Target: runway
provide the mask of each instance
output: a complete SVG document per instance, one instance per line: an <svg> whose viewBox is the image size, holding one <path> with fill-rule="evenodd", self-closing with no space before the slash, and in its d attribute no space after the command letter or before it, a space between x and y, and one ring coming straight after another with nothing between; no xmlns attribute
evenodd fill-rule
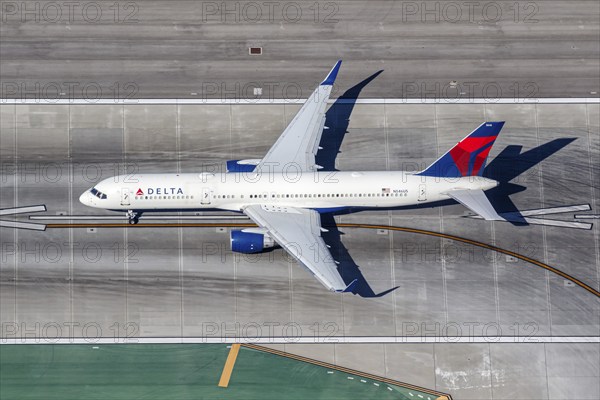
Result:
<svg viewBox="0 0 600 400"><path fill-rule="evenodd" d="M15 6L4 11L0 34L1 98L208 98L305 98L338 58L346 60L339 81L340 88L348 87L381 69L385 71L362 95L367 98L464 98L497 97L514 99L556 97L599 97L600 47L598 40L600 20L596 1L475 2L403 1L388 0L317 2L204 2L180 1L174 6L168 1L115 2L100 0L91 5L78 4L76 11L57 1L48 9L45 2L4 2ZM249 55L249 47L262 47L262 56ZM255 94L254 88L261 88L261 94Z"/></svg>

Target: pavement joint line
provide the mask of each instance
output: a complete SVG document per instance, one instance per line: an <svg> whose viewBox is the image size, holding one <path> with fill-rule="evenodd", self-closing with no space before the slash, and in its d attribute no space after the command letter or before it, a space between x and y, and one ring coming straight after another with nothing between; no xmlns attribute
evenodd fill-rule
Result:
<svg viewBox="0 0 600 400"><path fill-rule="evenodd" d="M590 181L590 188L591 202L594 206L595 210L598 206L595 192L594 169L594 162L592 149L594 145L593 144L591 123L589 106L586 104L585 109L586 119L587 141L588 149L587 147ZM596 286L600 290L600 230L595 229L594 234L596 262L596 277L598 282ZM586 219L600 219L600 214L592 215L592 218L583 218ZM577 218L576 214L573 218Z"/></svg>
<svg viewBox="0 0 600 400"><path fill-rule="evenodd" d="M377 225L357 223L341 223L336 226L342 228L384 229L395 231L427 235L456 241L487 249L516 258L534 265L560 276L568 280L599 298L600 298L600 292L576 278L554 267L521 254L492 245L458 236L432 231L414 228L403 227L384 225ZM132 229L155 228L166 228L187 227L191 228L214 227L222 227L239 228L256 227L256 224L250 223L232 223L228 224L218 223L191 223L187 224L179 223L149 223L132 225L126 224L114 223L112 224L48 224L47 228L51 229L70 228L87 228L91 227L104 228L123 228Z"/></svg>
<svg viewBox="0 0 600 400"><path fill-rule="evenodd" d="M448 294L448 273L446 259L443 254L444 244L443 238L440 238L440 260L442 275L442 292L444 308L444 323L448 325L449 319ZM440 129L438 107L436 104L433 108L435 137L436 155L440 153ZM444 212L443 207L439 207L437 215L440 232L444 232Z"/></svg>
<svg viewBox="0 0 600 400"><path fill-rule="evenodd" d="M452 397L448 394L421 387L414 385L383 377L340 366L320 361L314 359L277 350L258 345L245 343L240 346L259 351L265 352L303 362L315 365L364 378L389 384L411 390L415 390L437 396L439 397L446 396L448 400L452 400ZM352 377L348 377L349 380Z"/></svg>
<svg viewBox="0 0 600 400"><path fill-rule="evenodd" d="M218 386L224 388L228 387L236 360L238 356L240 348L240 344L236 343L232 344L227 358L219 381Z"/></svg>
<svg viewBox="0 0 600 400"><path fill-rule="evenodd" d="M303 104L307 99L203 99L171 98L121 99L110 98L96 99L92 102L88 99L18 99L0 98L0 104L33 105L139 105L253 105L268 104L272 105ZM600 97L560 98L525 98L516 100L512 98L489 99L485 98L448 99L442 98L418 98L414 99L400 98L346 99L329 99L328 104L338 102L342 104L437 104L441 105L468 104L476 105L483 104L600 104Z"/></svg>
<svg viewBox="0 0 600 400"><path fill-rule="evenodd" d="M549 271L545 272L546 299L548 323L550 332L552 335L553 323L553 316L552 312L553 308L552 299L552 288ZM543 164L539 162L537 172L538 185L540 193L539 192L539 197L541 208L545 208L545 195L543 173ZM548 252L547 245L548 247L547 232L547 225L541 224L543 261L548 263ZM540 120L539 115L540 111L538 105L534 106L535 111L534 115L535 121L536 143L537 147L541 145L540 136Z"/></svg>
<svg viewBox="0 0 600 400"><path fill-rule="evenodd" d="M273 345L278 344L290 345L299 344L432 344L453 344L457 343L476 344L555 344L559 343L566 344L600 344L600 336L498 336L493 337L479 336L431 336L421 335L416 336L342 336L331 338L316 338L312 336L297 336L249 338L229 336L225 337L112 337L95 338L77 337L60 338L4 337L0 338L0 346L54 344L66 345L73 344L91 344L95 345L110 344L118 345L123 344L221 344L240 343Z"/></svg>

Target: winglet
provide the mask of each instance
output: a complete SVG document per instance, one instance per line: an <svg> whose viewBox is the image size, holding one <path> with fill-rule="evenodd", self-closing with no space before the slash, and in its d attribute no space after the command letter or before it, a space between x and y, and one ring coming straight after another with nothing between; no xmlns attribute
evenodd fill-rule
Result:
<svg viewBox="0 0 600 400"><path fill-rule="evenodd" d="M338 291L344 293L353 292L358 282L358 279L354 279L344 290Z"/></svg>
<svg viewBox="0 0 600 400"><path fill-rule="evenodd" d="M321 86L329 85L333 85L335 81L341 65L343 60L339 60L332 69L325 80L321 83Z"/></svg>

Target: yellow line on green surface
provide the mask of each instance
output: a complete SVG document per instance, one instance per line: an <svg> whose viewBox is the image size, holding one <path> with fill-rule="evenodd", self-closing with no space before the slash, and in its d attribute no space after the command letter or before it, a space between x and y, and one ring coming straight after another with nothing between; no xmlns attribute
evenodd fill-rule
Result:
<svg viewBox="0 0 600 400"><path fill-rule="evenodd" d="M335 365L309 358L261 346L253 344L242 344L241 346L256 350L273 354L308 363L330 369L365 378L408 389L430 394L438 397L435 399L444 398L447 400L453 399L450 395L425 388L383 377Z"/></svg>
<svg viewBox="0 0 600 400"><path fill-rule="evenodd" d="M224 366L220 380L217 386L225 388L228 386L232 373L240 348L240 344L232 344L231 348Z"/></svg>

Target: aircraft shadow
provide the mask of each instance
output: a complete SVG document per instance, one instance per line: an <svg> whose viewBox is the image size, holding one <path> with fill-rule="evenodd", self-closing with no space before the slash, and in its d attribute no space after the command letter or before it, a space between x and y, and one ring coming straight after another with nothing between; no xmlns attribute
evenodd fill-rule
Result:
<svg viewBox="0 0 600 400"><path fill-rule="evenodd" d="M384 296L398 288L398 286L384 291L380 293L375 293L366 280L359 267L354 261L350 255L347 249L343 244L341 240L343 233L339 231L332 213L321 214L321 224L329 232L322 232L323 241L330 247L332 258L339 263L338 270L345 283L348 284L356 278L358 281L352 293L367 298L374 298Z"/></svg>
<svg viewBox="0 0 600 400"><path fill-rule="evenodd" d="M335 162L348 128L351 114L354 108L356 102L363 88L367 85L383 72L382 69L346 91L335 101L326 113L325 126L330 128L324 131L319 145L323 148L317 152L315 159L316 164L322 166L324 171L336 171Z"/></svg>
<svg viewBox="0 0 600 400"><path fill-rule="evenodd" d="M562 149L572 142L577 138L559 138L551 141L529 150L522 153L522 146L518 145L507 145L488 165L484 171L483 176L500 182L498 186L486 192L491 203L499 213L514 213L515 220L509 221L516 225L528 224L519 213L519 211L510 198L510 195L526 190L525 186L510 182L544 160Z"/></svg>

